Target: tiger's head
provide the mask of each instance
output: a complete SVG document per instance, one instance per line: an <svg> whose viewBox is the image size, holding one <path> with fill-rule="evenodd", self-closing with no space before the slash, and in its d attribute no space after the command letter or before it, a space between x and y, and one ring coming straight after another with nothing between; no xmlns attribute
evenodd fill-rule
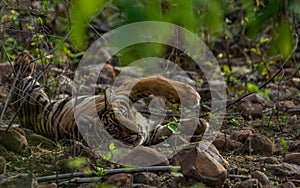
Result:
<svg viewBox="0 0 300 188"><path fill-rule="evenodd" d="M103 125L105 130L114 138L128 145L132 145L134 146L141 145L144 141L144 136L141 131L139 126L132 117L131 112L129 105L124 105L124 102L120 102L119 99L113 100L112 98L112 94L113 92L109 89L108 88L105 92L105 102L104 109L98 113L98 114Z"/></svg>

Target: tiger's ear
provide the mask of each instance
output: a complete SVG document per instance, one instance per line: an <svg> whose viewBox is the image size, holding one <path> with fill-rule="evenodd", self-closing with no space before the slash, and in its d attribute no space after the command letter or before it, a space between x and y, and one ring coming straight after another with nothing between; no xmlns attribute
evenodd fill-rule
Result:
<svg viewBox="0 0 300 188"><path fill-rule="evenodd" d="M19 53L17 57L15 59L13 63L13 71L15 76L18 75L23 78L33 75L34 65L33 61L34 59L31 54L27 51L22 51L24 52Z"/></svg>
<svg viewBox="0 0 300 188"><path fill-rule="evenodd" d="M111 88L107 88L105 91L105 96L104 94L105 98L105 109L111 108L112 106L112 97L114 94L113 90Z"/></svg>

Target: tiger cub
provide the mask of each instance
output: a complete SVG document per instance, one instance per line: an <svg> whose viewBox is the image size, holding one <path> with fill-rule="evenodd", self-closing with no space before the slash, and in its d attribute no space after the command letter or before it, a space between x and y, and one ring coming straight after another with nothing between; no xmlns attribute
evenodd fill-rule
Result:
<svg viewBox="0 0 300 188"><path fill-rule="evenodd" d="M151 145L161 142L161 137L169 137L172 133L166 125L159 125L152 127L149 125L147 119L135 109L133 105L129 105L127 101L122 98L124 97L130 100L131 104L146 96L155 95L159 96L172 103L179 103L184 100L183 106L198 106L200 102L200 96L192 87L187 84L167 79L161 76L152 76L136 80L132 80L125 83L116 89L117 96L108 88L103 96L89 96L69 97L64 99L51 101L38 81L33 77L34 65L34 59L29 52L24 51L18 55L14 62L13 70L14 70L15 87L13 96L11 101L17 112L21 126L35 131L35 132L51 139L58 140L64 138L70 138L80 140L85 138L80 134L82 126L78 127L75 116L88 117L87 119L96 119L96 123L92 123L87 128L97 130L97 125L102 125L106 132L114 138L128 145ZM179 97L178 90L181 94Z"/></svg>
<svg viewBox="0 0 300 188"><path fill-rule="evenodd" d="M74 98L70 97L59 100L51 101L39 83L32 75L34 67L33 57L27 52L21 52L14 61L14 73L16 81L15 89L11 102L17 111L20 123L21 126L35 131L35 132L51 139L58 140L63 138L82 139L82 137L76 124L74 113L74 105L76 104L77 114L85 114L89 116L98 116L100 122L112 137L130 145L139 145L143 143L144 137L140 131L139 125L134 121L126 117L118 110L113 110L112 106L116 109L124 109L124 107L118 108L119 103L112 103L110 96L111 91L106 91L106 96L82 96ZM95 105L96 111L90 110L90 106ZM127 109L127 113L130 113L130 109Z"/></svg>

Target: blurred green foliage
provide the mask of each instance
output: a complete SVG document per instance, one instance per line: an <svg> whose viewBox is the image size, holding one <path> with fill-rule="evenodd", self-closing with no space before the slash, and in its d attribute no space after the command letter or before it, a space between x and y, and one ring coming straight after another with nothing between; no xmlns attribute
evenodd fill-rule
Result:
<svg viewBox="0 0 300 188"><path fill-rule="evenodd" d="M72 23L72 39L75 44L79 49L83 49L86 46L87 42L87 22L100 10L105 2L105 0L84 0L86 1L80 0L73 0L72 3L71 13Z"/></svg>
<svg viewBox="0 0 300 188"><path fill-rule="evenodd" d="M296 0L256 0L258 1L250 0L191 0L187 1L177 0L110 0L89 0L89 2L74 0L71 11L72 13L73 39L75 43L81 49L85 49L87 42L87 22L98 12L107 5L112 5L118 9L122 14L122 18L114 27L141 21L161 21L173 23L183 27L195 33L201 38L205 36L216 37L226 37L234 35L244 35L250 39L254 39L262 37L261 33L267 28L272 28L270 47L269 50L270 54L280 54L282 58L287 58L293 50L294 43L293 30L291 22L291 14L300 15L300 3ZM238 24L245 26L244 33L239 32L228 34L228 29L233 22L228 15L233 12L240 4L244 12L243 16ZM152 50L147 46L139 48L135 48L134 53L141 54L141 56L146 57L157 54L156 50ZM127 59L137 59L127 57Z"/></svg>

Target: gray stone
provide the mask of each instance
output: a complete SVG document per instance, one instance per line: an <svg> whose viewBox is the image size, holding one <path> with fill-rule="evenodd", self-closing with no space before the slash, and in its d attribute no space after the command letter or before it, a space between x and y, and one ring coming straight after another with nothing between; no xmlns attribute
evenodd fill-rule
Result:
<svg viewBox="0 0 300 188"><path fill-rule="evenodd" d="M4 187L17 188L21 187L24 188L39 188L38 183L35 176L31 174L6 174L0 176L0 187Z"/></svg>
<svg viewBox="0 0 300 188"><path fill-rule="evenodd" d="M154 173L144 172L140 172L142 173L137 173L133 175L134 180L133 181L134 183L138 183L150 185L157 185L159 182L158 175L157 175Z"/></svg>
<svg viewBox="0 0 300 188"><path fill-rule="evenodd" d="M229 137L233 140L243 143L245 142L249 135L253 134L253 131L249 129L245 129L247 130L239 130L234 132L234 133Z"/></svg>
<svg viewBox="0 0 300 188"><path fill-rule="evenodd" d="M291 164L283 162L284 163L272 165L266 165L266 170L274 175L281 176L288 176L292 177L296 176L300 177L300 166L293 164Z"/></svg>
<svg viewBox="0 0 300 188"><path fill-rule="evenodd" d="M280 187L281 188L296 188L295 184L291 182L287 182L283 183Z"/></svg>
<svg viewBox="0 0 300 188"><path fill-rule="evenodd" d="M240 142L233 140L232 140L229 138L225 139L224 137L220 137L216 138L213 142L213 143L216 147L218 150L223 151L232 151L241 149L243 146L244 145Z"/></svg>
<svg viewBox="0 0 300 188"><path fill-rule="evenodd" d="M300 166L300 153L288 153L290 154L286 154L284 158L284 162L290 163L291 164L295 164Z"/></svg>
<svg viewBox="0 0 300 188"><path fill-rule="evenodd" d="M261 157L255 160L256 161L268 164L279 164L280 163L276 157Z"/></svg>
<svg viewBox="0 0 300 188"><path fill-rule="evenodd" d="M259 171L255 171L251 173L251 177L258 180L262 185L263 186L265 187L263 188L270 188L271 186L270 180L269 179L263 172Z"/></svg>
<svg viewBox="0 0 300 188"><path fill-rule="evenodd" d="M153 149L149 147L143 146L138 146L133 149L126 155L119 160L118 163L123 165L134 166L146 166L161 165L165 165L165 166L169 165L169 162L166 156Z"/></svg>
<svg viewBox="0 0 300 188"><path fill-rule="evenodd" d="M128 186L132 186L133 182L133 178L132 174L120 173L121 174L116 174L109 176L105 182L106 185L114 185L118 187L127 185Z"/></svg>
<svg viewBox="0 0 300 188"><path fill-rule="evenodd" d="M256 179L249 179L242 182L242 183L234 187L237 188L262 188L262 186L260 182Z"/></svg>
<svg viewBox="0 0 300 188"><path fill-rule="evenodd" d="M10 128L7 133L6 130L6 128L0 128L0 141L1 145L5 147L6 149L17 153L18 152L20 152L24 147L28 145L26 138L24 135L24 132L20 131L20 129L14 128Z"/></svg>

